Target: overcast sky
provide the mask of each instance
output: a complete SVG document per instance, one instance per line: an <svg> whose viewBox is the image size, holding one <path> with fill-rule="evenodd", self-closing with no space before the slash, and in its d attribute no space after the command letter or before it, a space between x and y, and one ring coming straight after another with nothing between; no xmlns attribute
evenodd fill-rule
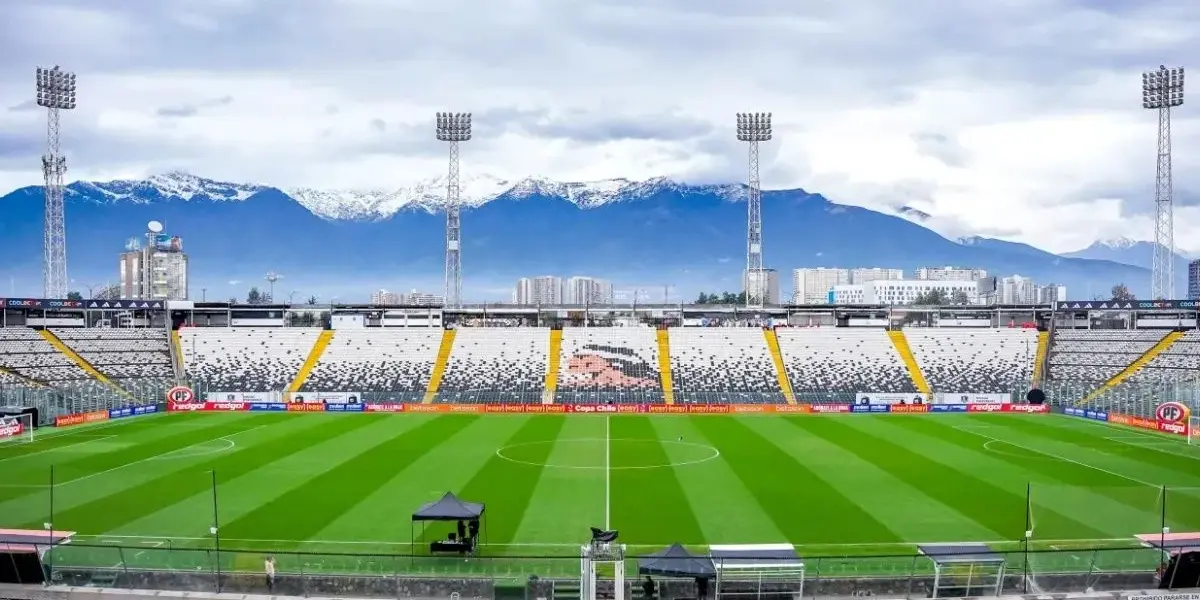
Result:
<svg viewBox="0 0 1200 600"><path fill-rule="evenodd" d="M735 111L774 111L776 139L763 147L763 187L802 187L843 203L886 209L907 205L934 215L933 227L948 236L976 234L1028 242L1055 251L1073 250L1104 237L1152 238L1156 116L1140 108L1140 72L1164 63L1172 67L1200 54L1200 3L1193 0L590 0L0 0L0 190L39 182L45 116L31 105L34 66L60 64L78 73L80 108L64 117L63 128L71 179L131 178L178 169L214 179L321 188L387 188L443 174L445 148L433 139L434 111L473 111L476 138L463 147L463 168L507 178L538 175L567 180L666 176L697 182L744 180L746 151L733 137ZM1179 108L1174 119L1177 246L1200 253L1200 107Z"/></svg>

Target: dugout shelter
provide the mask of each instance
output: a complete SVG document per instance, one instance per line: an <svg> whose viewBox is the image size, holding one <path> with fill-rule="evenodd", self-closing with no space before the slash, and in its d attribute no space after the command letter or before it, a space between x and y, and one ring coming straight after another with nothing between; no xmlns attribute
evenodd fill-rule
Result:
<svg viewBox="0 0 1200 600"><path fill-rule="evenodd" d="M737 544L733 545L714 545L709 547L709 556L713 564L715 575L714 597L719 598L803 598L805 575L805 565L792 544Z"/></svg>
<svg viewBox="0 0 1200 600"><path fill-rule="evenodd" d="M922 544L917 547L919 553L931 561L934 571L934 577L929 597L934 598L944 597L993 596L1000 596L1002 591L1007 561L1004 555L993 551L987 544L975 543L960 543L956 544Z"/></svg>
<svg viewBox="0 0 1200 600"><path fill-rule="evenodd" d="M1184 589L1200 587L1200 532L1187 532L1185 533L1163 533L1141 534L1135 536L1143 546L1158 550L1163 554L1164 560L1158 571L1159 589Z"/></svg>
<svg viewBox="0 0 1200 600"><path fill-rule="evenodd" d="M46 581L47 572L43 565L43 561L49 551L57 545L70 543L76 532L5 529L0 529L0 583L27 584L40 584Z"/></svg>

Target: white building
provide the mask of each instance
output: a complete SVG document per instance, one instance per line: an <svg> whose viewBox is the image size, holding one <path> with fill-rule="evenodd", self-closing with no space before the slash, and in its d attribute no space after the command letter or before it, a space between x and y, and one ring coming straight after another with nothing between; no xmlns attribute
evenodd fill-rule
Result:
<svg viewBox="0 0 1200 600"><path fill-rule="evenodd" d="M941 281L970 281L974 282L987 277L987 271L982 269L967 268L948 266L943 267L927 267L916 269L916 280Z"/></svg>
<svg viewBox="0 0 1200 600"><path fill-rule="evenodd" d="M976 281L885 280L876 280L861 284L852 284L838 285L833 288L834 302L840 304L903 305L912 303L919 297L935 291L941 291L949 298L959 292L965 295L967 304L976 304L980 300Z"/></svg>
<svg viewBox="0 0 1200 600"><path fill-rule="evenodd" d="M1063 302L1067 301L1067 293L1066 286L1051 283L1045 286L1037 286L1037 304L1052 304L1056 302Z"/></svg>
<svg viewBox="0 0 1200 600"><path fill-rule="evenodd" d="M372 293L370 297L370 303L374 305L399 305L397 294L383 289L381 289Z"/></svg>
<svg viewBox="0 0 1200 600"><path fill-rule="evenodd" d="M850 275L848 283L855 284L864 284L868 282L880 280L904 280L904 275L903 270L899 269L881 268L858 268L850 270Z"/></svg>
<svg viewBox="0 0 1200 600"><path fill-rule="evenodd" d="M407 293L397 293L381 289L372 293L370 299L370 303L375 305L426 306L440 306L444 304L444 300L442 296L425 293L414 290Z"/></svg>
<svg viewBox="0 0 1200 600"><path fill-rule="evenodd" d="M766 295L762 302L766 305L780 305L779 275L777 270L773 269L763 269L755 272L744 271L743 278L743 289L748 290L764 290Z"/></svg>
<svg viewBox="0 0 1200 600"><path fill-rule="evenodd" d="M829 293L834 290L836 286L845 285L851 283L849 270L838 268L801 268L793 270L793 302L797 304L829 304Z"/></svg>
<svg viewBox="0 0 1200 600"><path fill-rule="evenodd" d="M564 303L575 305L605 305L613 303L614 294L611 282L605 280L581 276L574 276L567 279L564 285L562 293Z"/></svg>
<svg viewBox="0 0 1200 600"><path fill-rule="evenodd" d="M1000 304L1038 304L1038 293L1036 284L1029 278L1018 275L999 279L997 286L998 300Z"/></svg>
<svg viewBox="0 0 1200 600"><path fill-rule="evenodd" d="M521 278L517 283L514 298L514 302L519 305L563 305L562 284L561 278L554 276L540 276L531 278Z"/></svg>
<svg viewBox="0 0 1200 600"><path fill-rule="evenodd" d="M177 236L168 236L160 233L161 225L159 231L148 233L145 248L135 240L131 240L126 252L120 254L119 265L120 297L126 299L167 300L188 300L188 257L182 250L182 240Z"/></svg>

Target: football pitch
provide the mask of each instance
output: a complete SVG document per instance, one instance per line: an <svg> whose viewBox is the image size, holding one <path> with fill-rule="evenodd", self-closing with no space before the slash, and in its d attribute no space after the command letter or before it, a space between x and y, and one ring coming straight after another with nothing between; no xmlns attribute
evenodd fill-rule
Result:
<svg viewBox="0 0 1200 600"><path fill-rule="evenodd" d="M709 544L793 543L809 564L825 560L828 572L886 570L911 563L917 543L985 541L998 551L1020 553L1027 526L1033 530L1030 549L1048 552L1042 563L1090 569L1100 548L1108 568L1154 569L1158 556L1138 547L1133 535L1161 532L1164 520L1173 532L1200 531L1200 450L1179 439L1057 415L505 415L185 413L144 417L62 430L41 429L33 443L0 445L0 528L75 531L75 542L53 553L59 565L205 568L219 542L226 570L258 570L266 553L275 554L282 570L474 571L579 575L579 549L592 526L618 530L630 554L649 553L677 541L701 551ZM428 558L429 541L446 537L454 523L411 526L411 513L448 492L486 505L479 557Z"/></svg>

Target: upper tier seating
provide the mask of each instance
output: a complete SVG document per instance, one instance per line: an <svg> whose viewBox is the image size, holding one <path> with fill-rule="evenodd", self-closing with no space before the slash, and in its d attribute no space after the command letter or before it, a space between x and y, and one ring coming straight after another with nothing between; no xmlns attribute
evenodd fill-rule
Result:
<svg viewBox="0 0 1200 600"><path fill-rule="evenodd" d="M305 391L349 391L362 393L367 400L382 402L418 402L422 400L431 377L444 331L440 328L402 328L338 329L302 388Z"/></svg>
<svg viewBox="0 0 1200 600"><path fill-rule="evenodd" d="M1031 382L1038 341L1038 330L1019 328L997 329L912 328L903 330L914 357L933 393L1007 393L1016 391L1025 392Z"/></svg>
<svg viewBox="0 0 1200 600"><path fill-rule="evenodd" d="M672 382L675 402L720 403L780 403L785 401L780 388L774 363L762 329L749 327L682 327L669 329Z"/></svg>
<svg viewBox="0 0 1200 600"><path fill-rule="evenodd" d="M1125 381L1139 385L1166 384L1175 382L1200 380L1200 331L1189 331Z"/></svg>
<svg viewBox="0 0 1200 600"><path fill-rule="evenodd" d="M222 327L212 328L190 327L179 330L185 371L204 391L253 392L284 391L291 382L306 359L320 333L318 328L262 328Z"/></svg>
<svg viewBox="0 0 1200 600"><path fill-rule="evenodd" d="M569 404L613 402L628 403L662 403L662 393L656 330L650 327L638 326L634 327L570 327L563 330L556 397L556 402Z"/></svg>
<svg viewBox="0 0 1200 600"><path fill-rule="evenodd" d="M1150 349L1167 334L1162 331L1110 330L1084 330L1060 329L1055 332L1050 349L1048 378L1058 381L1073 381L1090 383L1098 385L1106 382Z"/></svg>
<svg viewBox="0 0 1200 600"><path fill-rule="evenodd" d="M146 379L171 380L174 376L170 353L168 331L156 328L123 328L105 329L99 328L77 329L52 329L54 334L81 357L103 374L111 379L137 378Z"/></svg>
<svg viewBox="0 0 1200 600"><path fill-rule="evenodd" d="M456 331L453 347L439 386L438 401L462 403L541 403L549 362L549 347L550 329L537 327L523 328L506 328L464 327Z"/></svg>
<svg viewBox="0 0 1200 600"><path fill-rule="evenodd" d="M803 402L852 402L856 392L896 392L910 393L917 392L908 371L885 330L872 328L778 328L777 334L784 363L797 400Z"/></svg>
<svg viewBox="0 0 1200 600"><path fill-rule="evenodd" d="M0 366L6 369L32 379L56 385L67 382L77 382L94 381L87 372L45 340L38 331L24 327L0 328Z"/></svg>

